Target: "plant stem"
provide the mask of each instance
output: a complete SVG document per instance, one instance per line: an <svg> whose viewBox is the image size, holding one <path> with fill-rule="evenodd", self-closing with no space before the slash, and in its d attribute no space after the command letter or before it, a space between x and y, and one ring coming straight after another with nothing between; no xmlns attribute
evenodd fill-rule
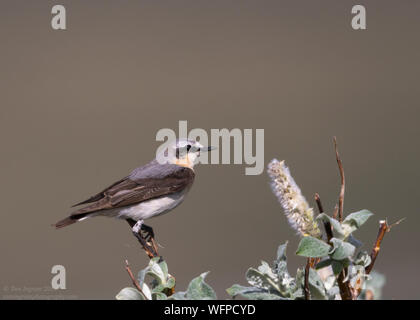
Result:
<svg viewBox="0 0 420 320"><path fill-rule="evenodd" d="M338 218L341 223L343 219L344 198L345 194L345 179L344 170L340 156L338 150L336 137L333 138L336 157L341 179L341 185L339 199L338 212ZM348 281L344 282L345 277L348 272L348 268L344 268L340 273L337 278L337 280L342 300L353 300L353 295ZM337 217L337 214L335 213L333 214Z"/></svg>
<svg viewBox="0 0 420 320"><path fill-rule="evenodd" d="M311 264L310 260L312 259L308 258L307 257L307 261L305 269L304 286L304 290L305 300L310 300L309 280L310 264Z"/></svg>
<svg viewBox="0 0 420 320"><path fill-rule="evenodd" d="M135 279L133 274L129 266L129 264L127 260L126 261L126 266L125 268L131 279L133 284L140 293L147 299L147 298L141 288L137 280Z"/></svg>
<svg viewBox="0 0 420 320"><path fill-rule="evenodd" d="M382 241L386 233L390 231L391 227L387 224L386 220L383 220L379 221L379 229L377 237L375 241L374 246L370 255L371 259L371 263L365 268L365 272L366 274L370 274L374 266L374 264L379 253ZM366 294L366 300L370 300L374 298L372 292L367 291ZM361 292L362 291L362 287L360 287L355 293L355 297L357 298ZM397 225L400 221L396 223Z"/></svg>
<svg viewBox="0 0 420 320"><path fill-rule="evenodd" d="M351 291L349 284L348 286L348 282L349 281L345 282L344 281L346 275L347 269L346 267L344 271L343 269L338 276L337 279L338 284L341 298L343 299L341 300L353 300L353 295Z"/></svg>
<svg viewBox="0 0 420 320"><path fill-rule="evenodd" d="M327 236L327 238L328 244L333 237L332 228L332 227L329 221L326 221L322 224L324 224L325 231ZM317 204L320 215L322 213L324 213L324 211L319 194L317 192L315 195L315 200Z"/></svg>
<svg viewBox="0 0 420 320"><path fill-rule="evenodd" d="M341 222L343 218L344 194L345 196L345 178L344 171L341 159L338 152L337 142L336 137L333 138L336 157L336 158L339 169L341 180L341 187L339 199L339 208L338 213L339 221Z"/></svg>
<svg viewBox="0 0 420 320"><path fill-rule="evenodd" d="M390 228L387 223L386 220L381 220L379 223L380 225L378 233L377 238L376 240L370 256L371 258L371 262L365 269L366 274L369 274L372 270L375 262L380 250L381 243L384 237L385 233L389 232Z"/></svg>

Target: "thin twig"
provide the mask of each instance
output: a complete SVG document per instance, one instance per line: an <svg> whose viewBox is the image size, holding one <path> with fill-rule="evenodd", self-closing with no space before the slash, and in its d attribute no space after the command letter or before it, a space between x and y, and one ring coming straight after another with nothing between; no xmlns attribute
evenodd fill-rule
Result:
<svg viewBox="0 0 420 320"><path fill-rule="evenodd" d="M146 295L145 295L140 286L137 280L135 279L133 274L129 266L129 264L127 260L125 261L126 265L125 268L131 279L133 284L140 293L147 299Z"/></svg>
<svg viewBox="0 0 420 320"><path fill-rule="evenodd" d="M310 261L312 259L308 258L307 259L307 263L305 269L304 286L304 290L305 300L310 300L309 280L310 264L311 264Z"/></svg>
<svg viewBox="0 0 420 320"><path fill-rule="evenodd" d="M397 225L398 225L407 218L405 218L405 217L401 219L394 223L388 227L389 230L387 231L390 231L390 229Z"/></svg>
<svg viewBox="0 0 420 320"><path fill-rule="evenodd" d="M347 268L344 268L340 273L337 278L337 282L339 287L340 295L343 301L344 300L351 300L353 299L353 295L351 291L349 284L348 286L348 281L344 282L344 280L346 276Z"/></svg>
<svg viewBox="0 0 420 320"><path fill-rule="evenodd" d="M336 156L336 160L338 165L341 179L341 186L340 190L338 210L336 209L333 216L335 218L337 218L337 214L336 211L338 211L338 218L340 222L343 220L344 197L345 195L345 178L344 171L341 159L338 150L336 137L333 138L335 152ZM337 278L338 286L339 286L340 294L343 300L351 300L354 298L348 281L344 282L346 275L348 272L348 268L344 268L340 273Z"/></svg>
<svg viewBox="0 0 420 320"><path fill-rule="evenodd" d="M320 199L320 197L318 193L317 194L316 192L314 197L317 204L318 209L320 214L323 213L324 213L324 211L322 203Z"/></svg>
<svg viewBox="0 0 420 320"><path fill-rule="evenodd" d="M390 228L387 223L386 220L381 220L379 223L380 225L378 233L377 238L376 240L370 256L371 258L371 262L365 269L365 273L368 274L372 271L375 262L377 257L380 250L381 243L384 237L385 233L387 233L390 229Z"/></svg>
<svg viewBox="0 0 420 320"><path fill-rule="evenodd" d="M323 222L328 242L333 238L333 236L331 224L329 221L325 221ZM322 204L320 197L318 193L316 193L315 196L315 200L317 204L318 208L320 214L324 212Z"/></svg>
<svg viewBox="0 0 420 320"><path fill-rule="evenodd" d="M394 225L389 226L386 220L383 220L379 221L379 229L378 234L376 239L370 256L371 258L371 263L365 268L365 272L366 274L370 274L374 266L374 264L379 253L382 241L386 233L390 231L392 227L399 224L403 219L402 219L393 224ZM356 292L355 295L356 299L361 292L363 287L359 287ZM366 292L366 298L368 301L368 292Z"/></svg>
<svg viewBox="0 0 420 320"><path fill-rule="evenodd" d="M339 199L339 212L338 210L339 221L341 222L343 218L344 194L345 196L345 178L343 166L338 152L337 143L336 137L333 138L336 157L337 163L339 168L341 180L341 189Z"/></svg>

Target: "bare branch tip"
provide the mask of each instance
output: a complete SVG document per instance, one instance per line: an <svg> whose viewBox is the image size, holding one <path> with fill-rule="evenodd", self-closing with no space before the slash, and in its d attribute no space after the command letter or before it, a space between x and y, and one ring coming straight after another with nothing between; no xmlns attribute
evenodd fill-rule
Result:
<svg viewBox="0 0 420 320"><path fill-rule="evenodd" d="M405 217L401 219L388 226L388 231L390 231L392 227L399 225L402 221L406 220L406 217Z"/></svg>

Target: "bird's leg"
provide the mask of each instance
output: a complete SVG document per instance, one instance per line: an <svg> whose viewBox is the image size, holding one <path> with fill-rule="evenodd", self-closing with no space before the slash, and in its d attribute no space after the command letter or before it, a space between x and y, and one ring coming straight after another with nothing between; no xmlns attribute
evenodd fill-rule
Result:
<svg viewBox="0 0 420 320"><path fill-rule="evenodd" d="M143 224L143 220L138 220L132 227L132 231L137 234L139 234L142 226Z"/></svg>
<svg viewBox="0 0 420 320"><path fill-rule="evenodd" d="M142 246L149 258L157 257L158 255L157 250L155 250L155 247L153 241L151 246L149 244L147 240L147 239L143 237L142 232L141 234L143 224L143 220L135 221L131 219L127 219L127 223L128 222L132 229L133 234L138 240Z"/></svg>
<svg viewBox="0 0 420 320"><path fill-rule="evenodd" d="M141 229L145 234L145 238L147 242L150 242L153 248L157 255L158 251L157 248L157 244L155 240L155 235L152 227L148 226L149 225L142 224Z"/></svg>
<svg viewBox="0 0 420 320"><path fill-rule="evenodd" d="M151 251L153 250L149 245L147 242L147 241L143 236L141 232L142 224L143 226L143 222L141 219L133 224L134 221L130 223L130 221L128 221L130 225L132 228L133 235L136 237L142 246L146 253L148 255L150 259L154 257L155 256L153 252Z"/></svg>
<svg viewBox="0 0 420 320"><path fill-rule="evenodd" d="M145 232L144 233L144 238L149 241L150 240L153 238L154 238L154 232L152 228L153 227L148 226L143 223L141 227L141 231Z"/></svg>

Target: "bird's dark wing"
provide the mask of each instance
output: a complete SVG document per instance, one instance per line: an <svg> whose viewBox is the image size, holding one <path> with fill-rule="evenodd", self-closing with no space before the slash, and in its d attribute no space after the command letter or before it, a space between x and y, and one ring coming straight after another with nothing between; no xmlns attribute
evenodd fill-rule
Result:
<svg viewBox="0 0 420 320"><path fill-rule="evenodd" d="M91 204L72 213L72 215L76 215L94 212L101 210L122 207L136 204L141 202L147 200L181 191L191 186L195 175L192 169L171 164L158 164L155 160L147 165L136 169L128 176L113 184L101 192L85 201L79 204L91 203Z"/></svg>
<svg viewBox="0 0 420 320"><path fill-rule="evenodd" d="M110 186L103 190L97 194L89 198L88 199L73 205L72 207L75 207L81 205L95 202L101 199L105 196L105 192L109 190L113 187L119 185L126 180L127 180L128 177L126 177L116 182Z"/></svg>

